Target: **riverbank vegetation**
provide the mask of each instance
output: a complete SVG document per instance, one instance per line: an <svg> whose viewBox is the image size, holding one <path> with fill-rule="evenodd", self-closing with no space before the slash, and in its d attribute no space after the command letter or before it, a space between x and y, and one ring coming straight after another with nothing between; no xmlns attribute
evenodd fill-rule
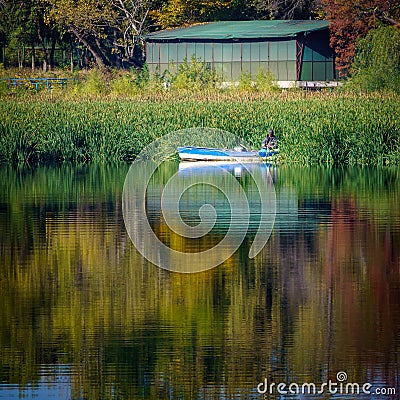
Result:
<svg viewBox="0 0 400 400"><path fill-rule="evenodd" d="M211 127L226 130L243 138L254 148L258 148L268 129L273 128L278 135L281 163L363 165L387 165L400 164L400 68L400 32L394 27L383 27L374 31L359 44L360 51L355 60L352 76L342 87L316 92L309 92L296 88L285 90L278 89L272 75L259 72L254 82L245 74L237 84L222 86L217 75L200 60L193 59L180 65L176 74L150 75L147 69L115 70L92 69L67 75L71 79L65 88L54 86L49 91L44 85L38 88L27 81L23 86L11 87L8 81L0 81L0 162L17 163L38 163L72 161L83 162L132 160L148 144L160 136L180 129L196 127ZM66 76L61 72L53 71L51 76ZM0 75L4 77L11 71L2 69ZM389 46L392 40L397 46Z"/></svg>
<svg viewBox="0 0 400 400"><path fill-rule="evenodd" d="M336 51L336 66L342 77L346 75L354 55L357 40L367 35L370 30L378 27L382 24L399 25L400 13L397 0L358 0L356 6L351 2L344 2L340 0L303 0L291 1L285 0L251 1L241 0L233 1L192 0L188 1L172 0L151 1L147 0L121 0L117 1L97 0L34 0L30 1L2 0L0 4L0 62L7 66L30 67L34 70L38 69L51 70L58 67L69 69L86 68L93 64L102 69L110 67L126 69L132 66L141 67L145 59L143 52L143 38L145 34L162 29L179 27L199 23L228 20L233 21L262 19L289 19L293 20L326 19L330 21L331 43Z"/></svg>
<svg viewBox="0 0 400 400"><path fill-rule="evenodd" d="M300 91L277 93L246 90L225 90L179 91L179 95L164 88L159 97L138 96L129 99L102 95L84 98L80 97L55 97L51 100L52 92L43 91L42 96L33 95L30 100L4 99L0 104L0 113L3 117L0 127L0 162L16 163L25 162L31 163L61 161L108 161L131 160L148 144L160 136L180 129L196 127L210 127L222 129L240 136L254 148L258 148L269 127L276 131L279 141L281 163L364 165L400 164L400 96L393 94L381 94L365 95L335 92L311 93Z"/></svg>

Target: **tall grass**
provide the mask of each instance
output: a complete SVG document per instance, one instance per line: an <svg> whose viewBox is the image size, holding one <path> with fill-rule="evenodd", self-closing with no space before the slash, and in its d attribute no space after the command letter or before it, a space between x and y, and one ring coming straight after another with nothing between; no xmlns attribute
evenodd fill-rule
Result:
<svg viewBox="0 0 400 400"><path fill-rule="evenodd" d="M400 163L400 96L333 96L327 95L282 94L263 98L251 93L247 95L228 95L222 100L202 92L195 98L164 97L162 101L141 99L140 101L109 99L69 101L61 99L52 102L38 99L28 102L11 99L0 102L0 162L11 162L84 161L91 160L104 161L131 160L147 144L156 138L179 129L194 127L211 127L223 129L241 136L257 149L268 129L273 128L278 135L281 162L308 164L384 165Z"/></svg>
<svg viewBox="0 0 400 400"><path fill-rule="evenodd" d="M189 97L194 94L206 93L212 95L241 94L248 92L265 95L279 91L276 80L271 73L259 70L253 82L249 73L244 73L241 77L238 85L224 85L222 77L206 63L193 56L189 61L185 60L178 67L171 63L169 69L161 73L157 72L150 72L146 64L142 69L120 70L113 69L101 70L94 68L86 71L82 70L71 73L61 70L51 71L44 76L39 71L32 77L32 71L28 70L2 69L0 63L0 78L18 77L23 78L55 77L72 78L62 90L54 85L50 93L44 85L34 86L28 83L24 85L19 85L17 89L4 81L0 81L0 99L11 97L17 99L41 98L74 99L96 99L101 98L116 99L137 99L150 98L155 99L167 97L185 95Z"/></svg>

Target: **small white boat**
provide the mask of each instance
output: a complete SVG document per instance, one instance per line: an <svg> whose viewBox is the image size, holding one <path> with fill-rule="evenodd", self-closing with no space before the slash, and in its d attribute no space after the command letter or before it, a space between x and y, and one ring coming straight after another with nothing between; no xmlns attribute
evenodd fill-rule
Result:
<svg viewBox="0 0 400 400"><path fill-rule="evenodd" d="M239 147L234 149L225 149L201 147L188 146L186 147L178 147L178 154L182 161L219 161L250 162L260 162L263 158L270 157L278 152L275 151L268 151L262 150L258 151L252 150L247 150L243 147Z"/></svg>

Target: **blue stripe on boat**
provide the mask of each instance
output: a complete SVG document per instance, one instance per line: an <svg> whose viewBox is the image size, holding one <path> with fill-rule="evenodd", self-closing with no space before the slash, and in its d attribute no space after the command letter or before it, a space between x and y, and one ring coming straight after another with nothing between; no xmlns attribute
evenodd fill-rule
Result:
<svg viewBox="0 0 400 400"><path fill-rule="evenodd" d="M264 149L258 152L256 151L239 151L228 149L210 148L204 147L200 147L188 146L186 147L178 147L178 154L182 160L188 160L219 161L238 160L251 162L259 161L261 157L268 157L273 156L277 152L269 152L267 153Z"/></svg>
<svg viewBox="0 0 400 400"><path fill-rule="evenodd" d="M231 158L234 159L251 158L255 159L259 158L257 151L243 151L227 150L215 148L195 147L190 146L188 147L178 147L178 153L181 158L190 159L197 159L201 160L210 159L214 160Z"/></svg>

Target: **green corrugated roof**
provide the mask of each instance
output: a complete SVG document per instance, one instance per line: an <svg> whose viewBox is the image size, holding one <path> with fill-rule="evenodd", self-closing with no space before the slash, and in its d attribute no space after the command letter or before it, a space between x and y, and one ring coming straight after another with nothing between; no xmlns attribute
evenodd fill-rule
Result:
<svg viewBox="0 0 400 400"><path fill-rule="evenodd" d="M188 27L160 31L146 35L146 39L153 40L194 39L245 39L268 38L294 37L300 33L320 30L328 28L329 22L320 20L316 21L308 20L257 20L253 21L233 21L213 22L195 25Z"/></svg>

